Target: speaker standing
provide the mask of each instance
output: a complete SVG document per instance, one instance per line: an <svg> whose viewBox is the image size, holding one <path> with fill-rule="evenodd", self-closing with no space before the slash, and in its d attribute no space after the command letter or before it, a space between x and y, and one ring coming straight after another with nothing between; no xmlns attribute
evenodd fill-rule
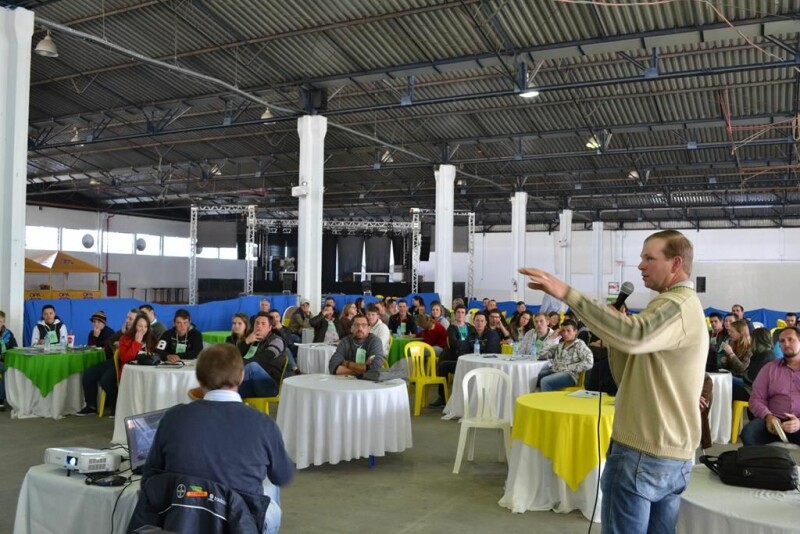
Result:
<svg viewBox="0 0 800 534"><path fill-rule="evenodd" d="M567 303L584 323L609 346L609 363L614 379L619 385L611 440L601 481L603 495L601 513L602 533L675 533L681 494L688 484L694 452L700 441L701 428L698 404L703 381L708 339L703 309L690 280L693 252L692 243L679 231L667 230L650 235L644 242L639 267L645 287L660 293L639 314L627 317L610 307L593 301L550 274L535 268L521 269L522 273L530 277L530 286Z"/></svg>

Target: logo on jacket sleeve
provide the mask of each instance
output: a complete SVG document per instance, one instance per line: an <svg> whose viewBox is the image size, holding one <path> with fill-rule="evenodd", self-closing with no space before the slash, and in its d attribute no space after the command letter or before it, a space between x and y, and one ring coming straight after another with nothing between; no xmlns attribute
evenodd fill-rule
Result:
<svg viewBox="0 0 800 534"><path fill-rule="evenodd" d="M176 494L177 498L181 499L185 496L186 492L186 488L184 484L179 484L176 489Z"/></svg>
<svg viewBox="0 0 800 534"><path fill-rule="evenodd" d="M207 497L208 493L202 487L198 485L189 485L189 491L185 492L187 497Z"/></svg>

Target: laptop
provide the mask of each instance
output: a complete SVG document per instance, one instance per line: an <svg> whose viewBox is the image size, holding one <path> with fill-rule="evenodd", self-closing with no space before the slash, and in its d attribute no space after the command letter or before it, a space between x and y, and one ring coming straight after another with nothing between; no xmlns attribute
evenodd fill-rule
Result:
<svg viewBox="0 0 800 534"><path fill-rule="evenodd" d="M142 474L142 470L153 442L158 426L167 409L159 410L127 417L124 420L130 459L131 470L133 474Z"/></svg>

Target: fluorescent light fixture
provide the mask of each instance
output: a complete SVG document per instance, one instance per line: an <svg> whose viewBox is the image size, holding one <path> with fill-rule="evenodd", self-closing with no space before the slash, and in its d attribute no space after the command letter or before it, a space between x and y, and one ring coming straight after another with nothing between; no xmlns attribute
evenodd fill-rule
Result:
<svg viewBox="0 0 800 534"><path fill-rule="evenodd" d="M540 91L533 85L529 84L527 89L519 93L519 96L523 98L534 98L540 96Z"/></svg>
<svg viewBox="0 0 800 534"><path fill-rule="evenodd" d="M382 153L381 158L381 160L380 158L381 163L394 163L394 161L392 153L387 149Z"/></svg>
<svg viewBox="0 0 800 534"><path fill-rule="evenodd" d="M627 174L628 179L637 180L639 180L639 176L640 178L638 171L634 170L632 170Z"/></svg>
<svg viewBox="0 0 800 534"><path fill-rule="evenodd" d="M274 116L270 108L268 106L261 115L261 120L267 120L273 118Z"/></svg>
<svg viewBox="0 0 800 534"><path fill-rule="evenodd" d="M585 146L589 149L593 150L597 150L601 148L601 144L597 136L593 136L591 137L590 137Z"/></svg>
<svg viewBox="0 0 800 534"><path fill-rule="evenodd" d="M76 143L81 141L79 134L78 128L76 127L77 128L73 128L73 134L69 142Z"/></svg>
<svg viewBox="0 0 800 534"><path fill-rule="evenodd" d="M58 53L56 45L54 41L51 36L49 29L46 35L35 47L34 52L39 55L45 57L49 57L53 58L58 57Z"/></svg>

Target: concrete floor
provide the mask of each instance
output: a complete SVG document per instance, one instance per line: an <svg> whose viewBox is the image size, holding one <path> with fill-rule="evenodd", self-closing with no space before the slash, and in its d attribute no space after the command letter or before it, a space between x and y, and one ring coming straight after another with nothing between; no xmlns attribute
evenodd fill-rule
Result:
<svg viewBox="0 0 800 534"><path fill-rule="evenodd" d="M369 470L366 459L308 468L297 472L293 483L282 490L283 531L309 533L379 532L383 533L478 532L528 533L533 529L540 533L586 533L589 522L577 511L567 514L551 512L533 512L514 514L498 505L507 471L506 465L497 461L496 449L500 438L488 431L478 433L474 463L463 462L460 476L452 474L459 429L457 422L439 420L441 412L428 409L419 417L412 417L413 449L377 459L377 467ZM38 419L11 420L8 412L0 413L0 458L4 459L0 482L0 533L12 533L18 493L27 469L41 463L46 447L69 445L96 447L106 447L113 432L113 419L92 417L68 417L59 421ZM715 454L729 447L714 448ZM599 534L599 524L592 529Z"/></svg>

